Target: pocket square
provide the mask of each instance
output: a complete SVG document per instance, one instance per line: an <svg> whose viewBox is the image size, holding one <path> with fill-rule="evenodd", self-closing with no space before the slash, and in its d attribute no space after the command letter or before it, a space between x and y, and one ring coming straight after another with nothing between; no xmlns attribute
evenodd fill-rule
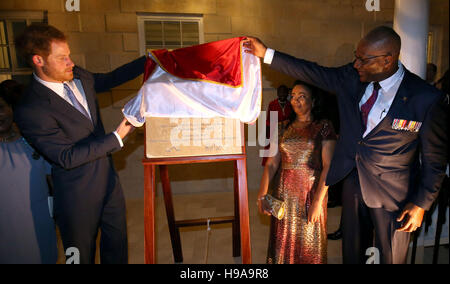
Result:
<svg viewBox="0 0 450 284"><path fill-rule="evenodd" d="M422 122L414 121L410 121L403 119L394 119L392 125L392 129L397 130L407 131L412 132L417 132L419 131L422 124Z"/></svg>

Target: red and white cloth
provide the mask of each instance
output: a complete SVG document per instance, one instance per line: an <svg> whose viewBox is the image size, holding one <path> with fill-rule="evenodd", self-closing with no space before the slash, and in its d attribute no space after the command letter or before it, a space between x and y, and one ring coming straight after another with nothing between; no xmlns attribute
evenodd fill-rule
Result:
<svg viewBox="0 0 450 284"><path fill-rule="evenodd" d="M137 95L125 105L123 112L126 118L136 127L142 126L145 122L145 117L195 117L200 118L223 117L238 119L246 123L255 122L260 113L262 95L260 58L243 51L242 43L243 37L238 37L169 51L165 50L156 50L149 53L144 75L144 83Z"/></svg>

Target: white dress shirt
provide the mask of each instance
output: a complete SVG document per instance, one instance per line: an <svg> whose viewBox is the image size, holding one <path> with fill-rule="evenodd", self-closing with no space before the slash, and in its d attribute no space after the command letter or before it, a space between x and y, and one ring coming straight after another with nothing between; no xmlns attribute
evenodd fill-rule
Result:
<svg viewBox="0 0 450 284"><path fill-rule="evenodd" d="M64 83L66 83L72 91L77 99L84 108L88 114L90 119L92 120L85 93L80 80L78 79L73 79L72 81L68 81L60 83L52 82L45 81L40 78L34 73L33 74L34 78L40 83L49 88L68 103L73 106L73 105L64 88ZM123 142L122 140L116 131L113 132L117 138L119 142L121 147L123 147Z"/></svg>
<svg viewBox="0 0 450 284"><path fill-rule="evenodd" d="M399 68L395 74L388 78L384 80L379 82L381 88L378 95L377 99L369 113L368 118L367 127L365 132L362 137L364 137L380 123L387 114L403 79L405 73L403 65L399 60L398 64ZM359 108L371 97L373 90L373 81L367 87L364 94L359 103ZM269 64L272 62L275 50L267 48L264 58L264 63Z"/></svg>

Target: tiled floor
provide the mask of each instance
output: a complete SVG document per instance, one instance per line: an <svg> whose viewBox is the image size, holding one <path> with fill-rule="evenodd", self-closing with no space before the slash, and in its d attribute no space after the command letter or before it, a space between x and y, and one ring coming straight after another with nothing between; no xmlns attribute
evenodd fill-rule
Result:
<svg viewBox="0 0 450 284"><path fill-rule="evenodd" d="M184 264L228 264L241 263L241 258L232 258L231 224L212 225L208 243L206 226L181 228L181 236ZM233 192L216 192L214 193L201 193L177 195L173 196L176 220L215 217L233 215ZM128 237L129 241L129 263L134 264L144 263L144 204L142 199L127 200ZM258 264L265 263L267 249L269 229L269 217L258 215L255 202L257 191L249 191L249 204L251 235L252 262ZM156 205L156 229L157 263L174 263L164 204L162 196L157 196ZM328 263L333 264L342 263L341 250L341 241L328 241ZM328 232L334 232L339 225L340 207L328 209ZM449 263L448 247L441 246L439 263ZM424 263L431 263L432 248L426 248L424 252ZM63 251L60 246L60 254L59 263L64 263Z"/></svg>

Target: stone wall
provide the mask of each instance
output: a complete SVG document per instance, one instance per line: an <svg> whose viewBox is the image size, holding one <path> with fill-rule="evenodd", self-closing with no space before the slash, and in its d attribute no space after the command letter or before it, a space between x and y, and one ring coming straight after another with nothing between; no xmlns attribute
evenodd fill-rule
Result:
<svg viewBox="0 0 450 284"><path fill-rule="evenodd" d="M379 25L392 24L394 12L394 0L381 0L381 12L368 12L365 8L365 0L155 0L80 0L80 12L66 12L64 0L1 0L0 11L48 11L48 22L65 32L68 36L73 60L79 65L93 72L107 72L139 56L139 43L137 23L138 13L197 15L203 16L204 36L206 42L238 36L249 35L258 37L270 47L328 66L338 66L352 61L354 50L359 39L372 28ZM140 162L142 157L142 132L138 131L130 137L126 148L114 156L128 196L140 196L143 170ZM197 191L216 189L222 185L229 188L232 183L231 174L216 174L221 171L229 171L231 165L217 166L217 170L209 171L203 166L194 166L189 169L193 173L188 180L184 178L183 169L176 167L170 172L174 180L174 192L181 191L187 181ZM449 0L431 0L430 24L438 31L438 43L435 62L438 66L439 75L448 68ZM112 130L121 119L120 109L123 104L132 97L141 84L141 77L116 88L108 93L98 95L105 123L108 130ZM275 88L281 83L292 85L293 79L271 70L263 65L263 109L267 109L268 103L275 98ZM258 189L262 170L256 147L248 147L248 180L250 189ZM131 178L124 172L133 167Z"/></svg>

